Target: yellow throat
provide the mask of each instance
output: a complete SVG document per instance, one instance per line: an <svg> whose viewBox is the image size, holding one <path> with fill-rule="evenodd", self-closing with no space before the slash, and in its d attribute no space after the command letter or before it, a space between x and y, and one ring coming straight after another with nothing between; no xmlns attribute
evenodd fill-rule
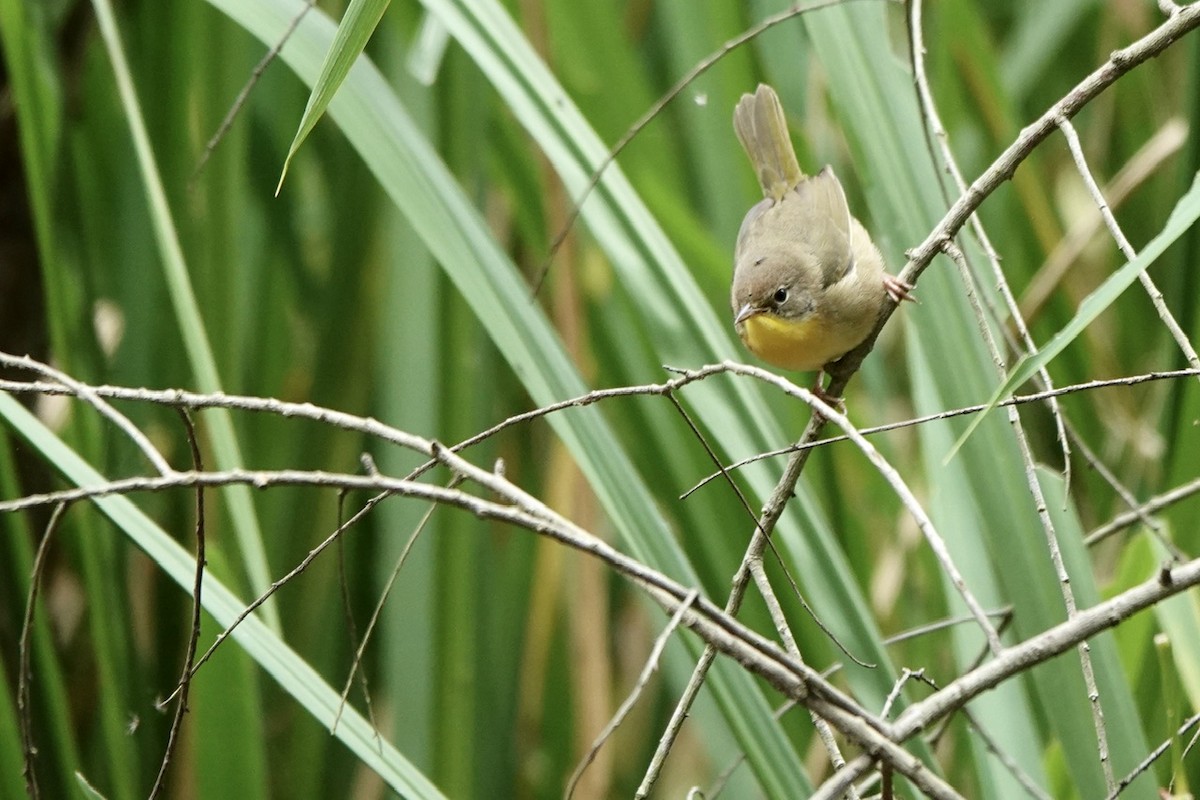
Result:
<svg viewBox="0 0 1200 800"><path fill-rule="evenodd" d="M800 320L791 321L769 312L761 312L745 318L739 326L739 333L744 343L755 355L771 364L787 369L803 371L817 370L830 360L844 353L847 348L838 336L833 336L818 315L812 315Z"/></svg>

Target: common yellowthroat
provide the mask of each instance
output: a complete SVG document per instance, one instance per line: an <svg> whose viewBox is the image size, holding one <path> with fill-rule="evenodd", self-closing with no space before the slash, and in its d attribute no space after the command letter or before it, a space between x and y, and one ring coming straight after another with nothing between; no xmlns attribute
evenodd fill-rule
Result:
<svg viewBox="0 0 1200 800"><path fill-rule="evenodd" d="M896 302L909 298L910 286L885 271L882 257L864 227L850 213L841 184L828 165L814 177L805 176L798 165L779 98L771 87L761 83L754 94L743 94L734 111L734 129L755 170L765 197L747 212L737 237L731 303L739 336L750 351L771 365L794 370L818 370L848 352L867 338L887 297Z"/></svg>

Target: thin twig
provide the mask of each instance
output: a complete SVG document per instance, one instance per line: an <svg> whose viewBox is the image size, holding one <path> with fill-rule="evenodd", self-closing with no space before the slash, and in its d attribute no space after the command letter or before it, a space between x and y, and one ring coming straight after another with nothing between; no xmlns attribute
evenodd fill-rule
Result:
<svg viewBox="0 0 1200 800"><path fill-rule="evenodd" d="M767 537L766 542L802 608L818 627L841 652L861 667L872 668L876 665L867 663L850 652L834 631L829 628L807 601L772 539ZM703 448L711 461L725 477L752 523L757 524L757 519L744 494L727 472L721 461L695 422L683 407L676 395L675 390L664 393ZM779 602L764 572L760 579L756 576L756 584L768 606L778 608L777 627L785 644L790 641L794 642ZM793 653L799 659L799 653L797 648Z"/></svg>
<svg viewBox="0 0 1200 800"><path fill-rule="evenodd" d="M999 655L1004 648L984 609L969 590L942 537L903 478L857 430L847 418L810 392L767 370L747 365L724 362L725 369L732 373L757 378L812 406L815 412L843 430L887 482L917 524L945 572L983 632L993 653Z"/></svg>
<svg viewBox="0 0 1200 800"><path fill-rule="evenodd" d="M1023 129L1020 134L964 192L920 245L909 251L907 263L897 277L913 286L947 241L955 236L983 202L1004 182L1011 178L1016 169L1056 128L1058 118L1072 117L1119 78L1144 62L1159 55L1181 37L1200 25L1200 2L1181 7L1163 24L1126 47L1112 52L1108 60L1086 77L1035 121ZM885 304L872 334L838 362L838 377L847 378L857 370L866 356L873 348L879 332L895 310L895 305Z"/></svg>
<svg viewBox="0 0 1200 800"><path fill-rule="evenodd" d="M974 621L974 617L970 615L957 615L911 628L883 639L885 645L895 644L963 624ZM1001 619L1001 625L996 628L1002 633L1007 619L1011 617L1012 611L1011 605L987 612L989 617L996 617Z"/></svg>
<svg viewBox="0 0 1200 800"><path fill-rule="evenodd" d="M942 718L939 728L934 730L928 738L928 742L931 747L937 747L943 736L948 732L952 719L949 714ZM974 670L982 664L987 656L986 648L981 647L975 657L967 666L967 671ZM1001 619L998 628L1002 634L1013 620L1011 605L1008 612Z"/></svg>
<svg viewBox="0 0 1200 800"><path fill-rule="evenodd" d="M1051 297L1065 276L1104 224L1099 210L1092 208L1087 212L1074 214L1066 233L1037 270L1023 291L1019 303L1023 316L1027 319L1033 319ZM1188 140L1188 124L1178 117L1173 117L1165 122L1131 157L1104 188L1103 193L1112 208L1118 207L1137 188L1168 158L1178 152Z"/></svg>
<svg viewBox="0 0 1200 800"><path fill-rule="evenodd" d="M730 595L725 607L726 613L734 615L739 609L749 582L753 564L761 560L763 551L794 490L810 451L802 448L792 454L782 475L767 501L743 559L733 579ZM706 646L672 714L635 796L641 798L648 796L676 739L715 656L715 648ZM814 408L814 412L799 442L801 446L816 439L827 418L826 411L845 424L844 431L851 437L858 436L856 442L870 460L872 453L882 461L873 447L854 431L846 419L806 390L802 390L764 370L723 362L722 366L730 371L753 375L783 388L780 383L801 393L795 395ZM951 575L958 575L960 590L973 614L981 623L989 642L999 652L1001 646L982 609L970 594L957 571L950 562ZM826 391L827 397L840 397L853 370L833 373ZM914 517L928 519L901 479L899 485L911 500L911 505L906 503ZM930 525L921 527L931 544L942 541ZM946 552L944 544L934 549ZM701 373L712 368L706 366Z"/></svg>
<svg viewBox="0 0 1200 800"><path fill-rule="evenodd" d="M1075 605L1075 594L1070 585L1070 576L1062 557L1062 549L1042 491L1042 483L1038 479L1032 448L1015 407L1008 407L1009 421L1025 467L1025 478L1046 542L1046 547L1062 596L1063 606L1067 608L1067 619L1079 612ZM1112 789L1112 765L1109 755L1109 737L1104 725L1104 711L1092 663L1091 649L1085 641L1079 644L1079 661L1088 701L1092 711L1092 722L1096 732L1096 739L1106 784ZM988 327L983 326L984 339L999 371L1003 374L1000 352ZM946 241L946 251L961 268L967 281L971 279L959 249L952 242ZM920 0L912 0L913 4L919 5Z"/></svg>
<svg viewBox="0 0 1200 800"><path fill-rule="evenodd" d="M924 71L924 52L921 21L921 0L910 0L908 21L915 80L922 109L941 146L942 159L960 191L966 194L967 188L948 143L948 137L942 125ZM1073 430L1060 410L1055 400L1051 399L1049 405L1054 418L1064 457L1064 484L1069 487L1071 478L1070 441L1073 437L1086 459L1132 507L1138 506L1128 491L1092 453L1085 443ZM971 222L975 233L986 253L996 282L1027 353L1034 352L1036 348L1022 314L999 264L999 259L977 215L971 215ZM1038 373L1038 381L1044 389L1054 390L1047 370L1043 366ZM986 337L988 335L982 311L975 308ZM1010 411L1010 421L1019 426L1019 419ZM1033 488L1035 500L1041 488ZM999 363L998 351L993 347L995 357ZM1052 399L1056 395L1051 392L1044 395Z"/></svg>
<svg viewBox="0 0 1200 800"><path fill-rule="evenodd" d="M261 488L285 485L325 486L345 489L386 491L457 506L486 519L494 519L527 528L606 561L673 613L690 591L546 509L544 505L502 479L466 463L441 448L434 448L451 468L501 494L505 502L495 502L444 488L378 476L340 475L318 472L287 471L251 473L240 469L221 473L188 473L111 481L109 485L82 490L88 496L203 485L217 486L241 483ZM887 744L886 733L872 715L805 665L798 662L759 635L741 625L702 597L685 617L684 624L751 669L789 697L804 697L823 716L836 718L838 727L854 740L904 759L903 751ZM905 763L898 766L903 775L912 773L925 785L933 779L920 776L921 765ZM296 569L272 585L272 592L303 568L318 554L316 549ZM25 506L21 501L4 502L3 510L11 510L14 504ZM240 620L263 602L262 598L239 616ZM203 656L192 669L193 674L204 664ZM205 657L223 640L221 636Z"/></svg>
<svg viewBox="0 0 1200 800"><path fill-rule="evenodd" d="M933 95L925 74L922 20L922 0L909 0L909 13L908 17L910 52L920 108L927 123L925 127L927 138L932 129L940 148L941 159L961 195L967 191L967 185L949 144L949 137L941 121ZM1019 335L1025 352L1033 354L1037 350L1000 263L1000 259L977 213L970 216L971 227L986 255L994 283L1002 298L1011 319ZM1064 418L1056 400L1052 395L1046 404L1055 422L1057 438L1063 453L1064 482L1069 488L1071 477L1070 445L1066 433ZM1043 389L1054 389L1048 370L1044 366L1037 372ZM987 325L983 315L979 314L980 325Z"/></svg>
<svg viewBox="0 0 1200 800"><path fill-rule="evenodd" d="M706 644L683 691L661 736L641 782L635 793L636 800L642 800L648 796L658 778L667 756L670 752L711 665L717 655L717 647L711 643ZM726 610L730 609L727 603Z"/></svg>
<svg viewBox="0 0 1200 800"><path fill-rule="evenodd" d="M1118 480L1112 472L1090 449L1068 422L1068 430L1080 452L1088 461L1089 466L1099 474L1129 508L1129 513L1145 525L1150 532L1177 562L1187 560L1188 555L1183 551L1170 539L1160 523L1150 516L1146 506L1133 495L1131 490Z"/></svg>
<svg viewBox="0 0 1200 800"><path fill-rule="evenodd" d="M967 615L959 615L918 626L884 638L883 645L888 646L923 636L959 625L975 622L974 617ZM734 771L745 759L745 753L740 751L728 767L724 768L714 781L707 796L715 796ZM990 617L999 617L1002 621L998 629L1002 634L1013 611L1010 606L988 612ZM785 714L800 704L794 700L788 700L775 709L772 716L778 720ZM820 672L822 678L828 678L840 671L845 666L840 662L835 662ZM861 785L858 790L863 791Z"/></svg>
<svg viewBox="0 0 1200 800"><path fill-rule="evenodd" d="M764 506L744 556L733 578L730 594L725 605L725 612L730 615L736 615L741 606L750 580L752 562L759 560L794 490L810 452L804 445L817 439L826 419L814 412L798 442L799 448L791 455L780 478ZM699 658L663 733L635 795L639 800L648 796L658 777L711 666L717 652L713 643L708 643ZM832 397L840 396L846 382L835 377L826 393Z"/></svg>
<svg viewBox="0 0 1200 800"><path fill-rule="evenodd" d="M803 657L780 604L768 580L761 558L750 562L751 576L768 609L769 614L786 649L792 657L804 664ZM835 738L829 722L809 708L809 714L819 738L829 757L834 770L841 769L846 763ZM858 793L852 789L849 794L850 800L858 800ZM773 550L775 545L768 540Z"/></svg>
<svg viewBox="0 0 1200 800"><path fill-rule="evenodd" d="M968 706L964 705L960 711L968 725L972 728L984 743L985 747L991 752L1021 785L1028 795L1036 800L1051 800L1050 796L1031 778L1014 758L1001 747L985 728ZM913 673L915 679L936 691L940 688L936 682L925 674L924 669ZM949 722L950 716L945 721Z"/></svg>
<svg viewBox="0 0 1200 800"><path fill-rule="evenodd" d="M331 733L336 731L343 710L346 703L353 678L359 668L368 643L381 616L383 609L403 566L406 562L413 547L438 506L434 503L425 513L407 540L376 603L362 639L357 646L352 664L341 694L338 711L331 726ZM448 488L456 488L462 481L461 476L455 475L448 484ZM371 507L386 498L387 494L378 494L369 501Z"/></svg>
<svg viewBox="0 0 1200 800"><path fill-rule="evenodd" d="M8 366L33 372L61 384L72 394L95 409L99 414L115 424L135 445L160 474L165 475L172 473L172 468L140 429L86 384L80 382L60 371L29 356L16 357L0 351L0 366Z"/></svg>
<svg viewBox="0 0 1200 800"><path fill-rule="evenodd" d="M1200 740L1200 729L1198 729L1184 747L1179 757L1179 764L1182 768L1182 763ZM1174 787L1179 775L1173 772L1168 785L1168 791L1173 797L1174 793Z"/></svg>
<svg viewBox="0 0 1200 800"><path fill-rule="evenodd" d="M1070 576L1066 569L1056 531L1047 506L1042 488L1036 472L1036 464L1028 438L1021 423L1017 409L1011 405L1007 410L1011 427L1022 458L1026 481L1046 542L1048 554L1059 585L1068 619L1078 613ZM1096 684L1089 646L1084 642L1079 645L1079 659L1096 732L1099 756L1110 789L1113 781L1106 729L1100 695ZM947 241L944 248L958 266L969 289L968 298L974 301L974 292L969 290L972 279L961 252L952 242ZM980 322L984 341L1001 375L1004 370L1001 354L990 331L981 318ZM919 4L920 0L911 0Z"/></svg>
<svg viewBox="0 0 1200 800"><path fill-rule="evenodd" d="M79 384L99 397L149 403L180 408L223 408L273 414L288 418L307 419L351 431L360 432L410 449L427 452L428 442L371 419L359 417L308 403L290 403L271 398L112 386ZM719 369L705 368L662 383L599 390L515 415L480 433L451 447L452 451L459 452L516 425L570 408L581 407L618 397L665 395ZM1041 401L1048 397L1118 386L1132 386L1147 382L1200 375L1200 370L1185 369L1079 383L1045 392L1008 398L998 403L1000 407ZM864 436L979 412L987 407L984 403L860 430ZM0 380L0 390L12 393L79 396L77 392L57 382ZM756 461L847 440L848 436L840 435L796 443L786 448L754 455L724 467L729 472ZM1124 514L1113 521L1112 528L1098 529L1089 535L1089 543L1093 543L1145 516L1141 511L1133 519ZM1131 496L1114 478L1108 481L1134 509L1139 508ZM683 493L684 498L722 474L716 471ZM408 476L414 478L438 462L431 460ZM1092 458L1091 463L1107 477L1109 471ZM1082 454L1089 453L1085 443L1076 438ZM1176 501L1169 498L1154 510Z"/></svg>
<svg viewBox="0 0 1200 800"><path fill-rule="evenodd" d="M1068 427L1068 431L1075 439L1080 451L1088 460L1089 464L1129 507L1147 527L1157 533L1161 534L1161 526L1144 512L1140 510L1141 504L1128 488L1123 485L1110 470L1090 449L1075 432L1072 428ZM1164 535L1161 541L1172 547Z"/></svg>
<svg viewBox="0 0 1200 800"><path fill-rule="evenodd" d="M664 649L671 636L679 626L684 613L689 610L699 596L698 590L693 589L680 603L677 609L662 632L658 635L634 687L618 708L610 721L596 738L587 752L576 767L568 782L563 796L570 800L584 771L592 762L603 745L612 735L629 714L657 669Z"/></svg>
<svg viewBox="0 0 1200 800"><path fill-rule="evenodd" d="M384 492L456 506L483 518L510 523L537 532L601 559L647 591L672 612L688 590L663 575L611 547L607 543L552 512L536 500L503 479L488 480L486 488L498 493L506 502L490 501L456 490L381 476L368 476L292 470L254 472L235 470L217 473L178 472L173 475L114 480L104 485L0 502L0 513L62 500L188 487L241 484L262 488L278 486L306 486ZM788 696L816 696L846 712L870 720L871 716L844 694L828 684L813 670L796 661L703 599L696 604L703 616L689 615L685 624L719 642L719 648L741 661L757 663L756 671ZM306 568L341 532L359 520L361 511L315 548L291 572L274 582L265 594L250 604L201 656L192 670L193 676L238 624L281 586ZM477 482L489 474L440 449L449 466Z"/></svg>
<svg viewBox="0 0 1200 800"><path fill-rule="evenodd" d="M1089 381L1026 395L1016 395L999 401L995 407L1002 408L1010 406L1041 402L1050 397L1057 397L1075 393L1120 386L1133 386L1152 381L1200 376L1200 371L1191 368L1164 372L1155 372L1120 378ZM858 430L865 436L913 427L936 421L977 413L989 408L988 404L976 404ZM849 440L847 435L836 435L801 444L797 443L787 447L756 454L724 466L725 471L731 472L758 461L790 454L801 449L811 449ZM683 499L722 475L719 471L707 476L684 492L679 499ZM1137 501L1127 491L1121 495L1132 506L1137 507ZM1075 437L1076 444L1080 445L1082 441ZM1094 465L1100 462L1092 460L1088 461ZM1114 487L1121 491L1120 483ZM0 389L5 388L0 381Z"/></svg>
<svg viewBox="0 0 1200 800"><path fill-rule="evenodd" d="M194 676L219 647L248 616L268 601L275 592L297 575L303 572L326 548L367 515L377 502L389 495L384 495L370 500L356 513L308 553L300 563L281 578L271 583L265 591L245 608L219 635L195 663L190 672L190 676ZM310 485L303 482L295 483L285 480L283 485ZM325 480L327 474L318 480L318 485L328 485ZM241 481L260 488L261 484L254 481ZM168 702L180 688L180 686L167 698ZM223 485L218 482L212 485Z"/></svg>
<svg viewBox="0 0 1200 800"><path fill-rule="evenodd" d="M1200 558L1177 567L1156 572L1149 580L1110 599L1080 611L1078 615L1008 648L1000 658L994 658L954 680L930 697L908 706L894 722L895 734L904 740L924 729L932 718L943 716L951 707L960 708L966 701L998 684L997 678L1012 676L1034 663L1042 663L1119 624L1139 612L1183 590L1200 583Z"/></svg>
<svg viewBox="0 0 1200 800"><path fill-rule="evenodd" d="M894 741L906 741L926 728L933 722L962 707L972 699L1010 677L1024 672L1034 665L1058 656L1085 641L1120 624L1133 615L1200 583L1200 558L1177 567L1160 570L1148 580L1116 596L1080 612L1076 616L1008 648L1000 657L991 659L957 678L929 697L911 704L889 727ZM831 800L840 796L847 786L870 770L874 762L872 755L862 755L852 760L845 769L831 776L812 796L812 800Z"/></svg>
<svg viewBox="0 0 1200 800"><path fill-rule="evenodd" d="M1110 792L1105 800L1114 800L1142 774L1148 770L1159 757L1168 750L1176 738L1181 736L1200 721L1200 714L1196 714L1183 723L1173 736L1167 739L1160 744L1127 775L1118 782L1115 789Z"/></svg>
<svg viewBox="0 0 1200 800"><path fill-rule="evenodd" d="M198 483L195 487L195 513L196 563L192 597L192 616L182 672L177 691L178 699L168 735L167 743L158 773L149 795L152 800L160 796L165 787L166 775L178 741L184 718L187 712L192 669L201 632L202 608L202 589L206 555L204 486ZM203 460L191 415L186 409L179 409L178 413L186 430L194 470L201 473L204 469Z"/></svg>
<svg viewBox="0 0 1200 800"><path fill-rule="evenodd" d="M189 185L194 184L219 144L224 138L247 101L250 94L260 80L266 69L286 44L304 17L315 4L316 0L306 0L305 4L292 19L277 43L263 56L253 69L250 76L239 92L216 131L208 141L189 180Z"/></svg>
<svg viewBox="0 0 1200 800"><path fill-rule="evenodd" d="M1196 479L1155 497L1131 511L1120 514L1108 522L1094 529L1084 537L1084 543L1090 547L1140 520L1147 514L1155 513L1200 492L1200 479Z"/></svg>
<svg viewBox="0 0 1200 800"><path fill-rule="evenodd" d="M45 528L35 555L30 579L30 583L18 646L18 682L17 705L22 740L23 770L27 792L31 800L36 800L41 796L36 775L35 760L37 752L32 729L31 689L33 677L31 665L31 640L33 633L34 617L41 580L52 535L58 527L68 507L69 503L60 503L55 508Z"/></svg>
<svg viewBox="0 0 1200 800"><path fill-rule="evenodd" d="M273 414L287 418L304 419L371 436L409 449L427 452L427 441L377 421L309 403L292 403L269 398L218 393L206 394L173 389L157 390L106 385L87 385L98 397L197 409L218 408ZM450 447L456 453L489 439L511 427L571 408L582 408L614 398L663 395L720 371L719 364L685 373L666 382L593 390L581 395L514 415L481 432ZM997 403L997 407L1042 402L1048 398L1118 386L1134 386L1148 382L1200 376L1200 370L1190 369L1159 371L1111 379L1094 380L1025 395L1012 396ZM865 436L980 412L987 404L977 404L859 430ZM16 394L75 395L72 391L56 383L0 379L0 390ZM848 440L846 435L837 435L758 454L726 466L726 470L733 471L756 461ZM721 477L721 472L715 472L684 493L685 497L712 480ZM438 463L431 459L406 477L416 478Z"/></svg>
<svg viewBox="0 0 1200 800"><path fill-rule="evenodd" d="M908 707L893 724L880 720L808 668L701 597L685 613L682 623L786 695L809 706L873 756L886 758L899 771L936 796L954 797L898 744L990 688L1118 624L1132 614L1200 583L1200 559L1174 568L1164 568L1154 578L1014 646L957 679L942 690ZM344 475L332 480L328 473L235 473L185 473L139 479L142 488L247 483L265 488L274 485L340 485L346 488L386 490L457 506L483 517L524 527L606 561L672 614L691 591L625 555L551 511L500 478L490 479L488 488L501 493L503 504L435 486L399 481L381 476ZM449 467L479 482L491 473L466 464L443 449L438 451ZM855 781L865 769L857 758L833 779ZM121 485L130 491L134 488L129 480L114 481L109 493ZM105 493L103 487L92 487L92 493Z"/></svg>
<svg viewBox="0 0 1200 800"><path fill-rule="evenodd" d="M356 654L347 681L340 698L338 711L331 726L331 734L335 733L340 717L348 696L350 685L357 670L360 655L364 649L370 630L360 640L353 610L349 587L349 582L345 567L345 550L343 537L337 537L337 555L339 584L348 639ZM358 673L359 681L368 718L377 743L381 748L381 739L375 715L369 683L365 673ZM339 491L337 502L337 520L339 527L343 521L344 504L348 493ZM378 473L369 455L364 453L361 459L369 473ZM384 495L375 495L381 499Z"/></svg>
<svg viewBox="0 0 1200 800"><path fill-rule="evenodd" d="M916 670L912 670L908 668L903 668L902 673L894 683L892 688L885 700L880 712L880 717L885 718L890 716L892 706L899 697L904 685L911 680L919 680L924 678L924 668Z"/></svg>

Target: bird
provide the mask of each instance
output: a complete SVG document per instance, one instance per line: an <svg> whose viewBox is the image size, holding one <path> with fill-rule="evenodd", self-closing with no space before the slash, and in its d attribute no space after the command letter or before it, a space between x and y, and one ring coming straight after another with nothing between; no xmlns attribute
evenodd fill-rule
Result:
<svg viewBox="0 0 1200 800"><path fill-rule="evenodd" d="M765 197L746 212L735 244L731 299L735 328L745 346L758 358L782 369L802 371L822 370L862 342L870 334L886 301L912 300L911 285L886 272L882 255L861 223L851 215L841 183L829 165L810 178L802 172L789 136L785 115L775 90L761 83L753 94L743 94L734 111L734 130L752 165Z"/></svg>

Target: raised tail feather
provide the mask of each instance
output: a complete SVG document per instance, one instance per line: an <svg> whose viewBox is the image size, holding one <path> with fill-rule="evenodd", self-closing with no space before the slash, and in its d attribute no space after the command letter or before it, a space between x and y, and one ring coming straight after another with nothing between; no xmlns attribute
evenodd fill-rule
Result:
<svg viewBox="0 0 1200 800"><path fill-rule="evenodd" d="M769 86L761 83L754 94L743 94L735 109L734 116L735 131L754 168L765 196L778 201L805 177L799 166L788 132L786 120L777 93Z"/></svg>

